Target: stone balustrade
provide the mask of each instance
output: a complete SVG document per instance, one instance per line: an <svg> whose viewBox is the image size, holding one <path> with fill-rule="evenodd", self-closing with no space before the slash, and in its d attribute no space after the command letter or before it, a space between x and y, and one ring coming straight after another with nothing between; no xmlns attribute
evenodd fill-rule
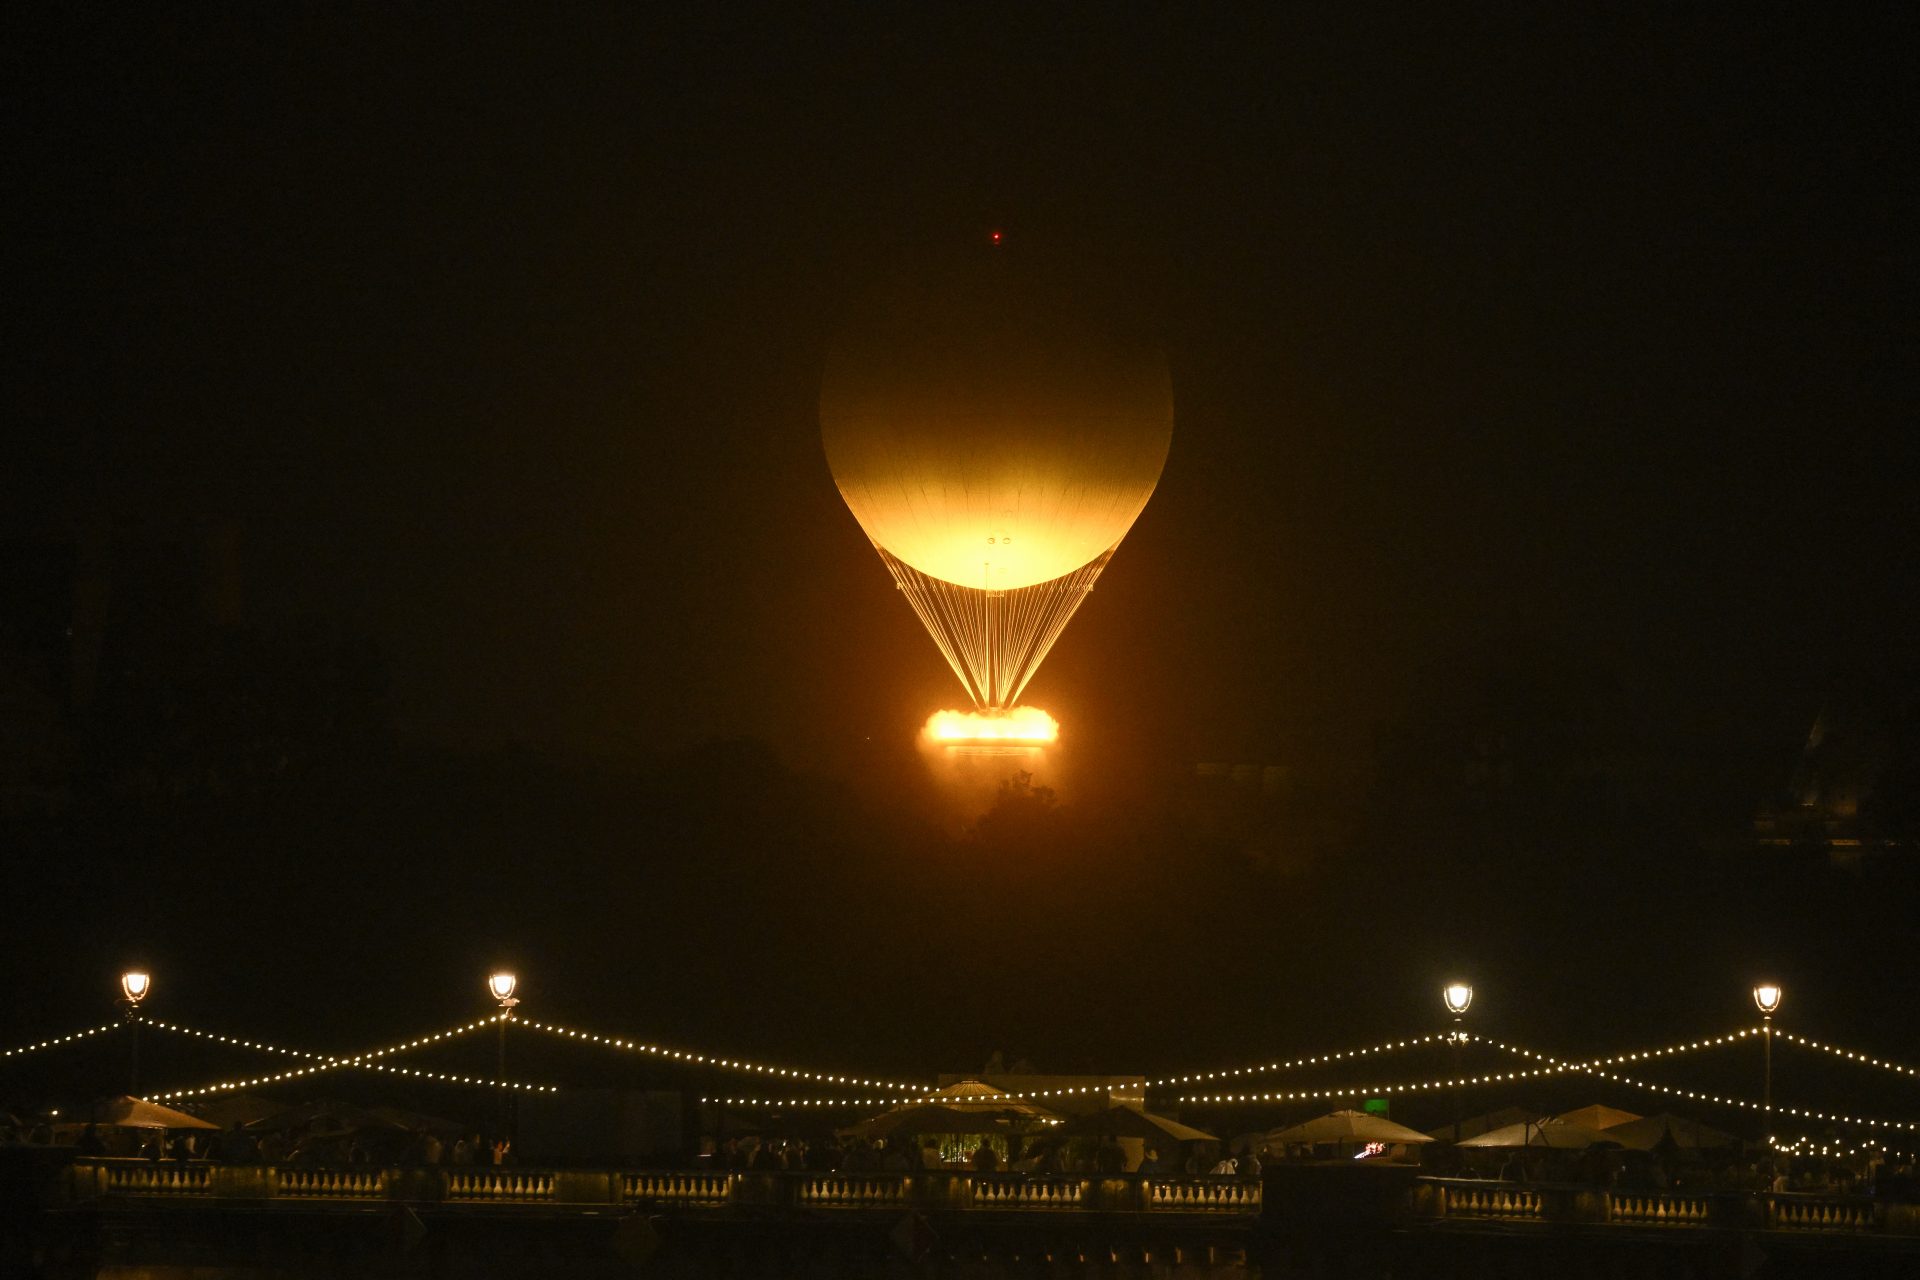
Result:
<svg viewBox="0 0 1920 1280"><path fill-rule="evenodd" d="M730 1202L731 1189L728 1175L720 1173L676 1172L636 1172L620 1174L620 1198L624 1201L636 1201L696 1207L723 1207Z"/></svg>
<svg viewBox="0 0 1920 1280"><path fill-rule="evenodd" d="M267 1170L273 1180L270 1195L276 1198L308 1198L365 1200L388 1198L386 1171L375 1169L353 1169L278 1167Z"/></svg>
<svg viewBox="0 0 1920 1280"><path fill-rule="evenodd" d="M1444 1188L1444 1212L1441 1216L1502 1219L1535 1219L1541 1216L1542 1198L1537 1192L1502 1184L1483 1185L1449 1185Z"/></svg>
<svg viewBox="0 0 1920 1280"><path fill-rule="evenodd" d="M370 1167L325 1168L79 1158L62 1168L55 1199L70 1205L105 1200L153 1204L300 1202L444 1204L450 1207L630 1206L645 1212L672 1211L807 1214L945 1212L1151 1215L1188 1221L1254 1222L1262 1217L1268 1197L1287 1193L1227 1179L1058 1174L1032 1176L935 1171L853 1173ZM1577 1186L1416 1177L1370 1210L1383 1220L1439 1226L1450 1222L1618 1227L1661 1230L1724 1229L1832 1235L1920 1236L1920 1206L1881 1202L1865 1196L1678 1191L1647 1192Z"/></svg>
<svg viewBox="0 0 1920 1280"><path fill-rule="evenodd" d="M99 1169L99 1185L105 1194L153 1196L181 1196L203 1195L209 1192L211 1180L210 1170L206 1165L128 1161L108 1163Z"/></svg>
<svg viewBox="0 0 1920 1280"><path fill-rule="evenodd" d="M1704 1196L1610 1191L1606 1194L1607 1220L1659 1226L1688 1226L1705 1224L1709 1221L1711 1200Z"/></svg>
<svg viewBox="0 0 1920 1280"><path fill-rule="evenodd" d="M495 1203L518 1202L551 1202L555 1200L555 1175L549 1172L510 1168L454 1169L442 1173L446 1186L445 1200L453 1201L473 1201Z"/></svg>
<svg viewBox="0 0 1920 1280"><path fill-rule="evenodd" d="M1149 1201L1151 1208L1187 1212L1242 1214L1260 1214L1263 1200L1263 1187L1260 1183L1228 1182L1192 1179L1182 1180L1155 1179L1150 1183Z"/></svg>
<svg viewBox="0 0 1920 1280"><path fill-rule="evenodd" d="M1863 1198L1791 1193L1768 1196L1766 1223L1769 1228L1780 1230L1831 1232L1875 1232L1880 1226L1874 1201Z"/></svg>
<svg viewBox="0 0 1920 1280"><path fill-rule="evenodd" d="M911 1204L912 1183L908 1175L853 1175L807 1173L799 1176L795 1189L798 1202L806 1207L877 1208Z"/></svg>
<svg viewBox="0 0 1920 1280"><path fill-rule="evenodd" d="M1550 1184L1534 1186L1457 1179L1421 1178L1414 1194L1415 1214L1431 1219L1480 1219L1550 1223L1596 1223L1640 1227L1760 1229L1787 1232L1869 1233L1888 1235L1920 1235L1920 1206L1881 1203L1868 1196L1738 1192L1642 1192Z"/></svg>
<svg viewBox="0 0 1920 1280"><path fill-rule="evenodd" d="M944 1171L855 1173L548 1170L511 1168L315 1168L263 1165L157 1164L140 1160L78 1159L67 1168L67 1198L72 1201L118 1198L224 1201L292 1200L371 1201L500 1206L628 1205L707 1210L742 1208L796 1211L949 1211L1198 1214L1258 1217L1261 1205L1260 1186L1216 1180L1069 1175L986 1175Z"/></svg>

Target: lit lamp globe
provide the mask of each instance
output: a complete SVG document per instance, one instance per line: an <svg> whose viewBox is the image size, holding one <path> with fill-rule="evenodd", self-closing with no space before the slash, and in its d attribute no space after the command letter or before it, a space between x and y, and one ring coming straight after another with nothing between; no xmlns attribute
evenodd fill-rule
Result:
<svg viewBox="0 0 1920 1280"><path fill-rule="evenodd" d="M517 984L516 976L510 972L502 972L491 974L487 983L490 994L504 1007L510 1007L518 1003L512 998Z"/></svg>
<svg viewBox="0 0 1920 1280"><path fill-rule="evenodd" d="M1783 993L1781 987L1776 983L1762 983L1753 988L1753 998L1758 1009L1765 1016L1771 1017L1780 1005Z"/></svg>
<svg viewBox="0 0 1920 1280"><path fill-rule="evenodd" d="M120 982L123 997L130 1006L139 1004L149 992L151 983L150 975L140 971L128 971L122 975Z"/></svg>
<svg viewBox="0 0 1920 1280"><path fill-rule="evenodd" d="M1448 984L1443 990L1443 998L1449 1011L1457 1017L1463 1015L1469 1008L1474 993L1471 985L1461 982Z"/></svg>

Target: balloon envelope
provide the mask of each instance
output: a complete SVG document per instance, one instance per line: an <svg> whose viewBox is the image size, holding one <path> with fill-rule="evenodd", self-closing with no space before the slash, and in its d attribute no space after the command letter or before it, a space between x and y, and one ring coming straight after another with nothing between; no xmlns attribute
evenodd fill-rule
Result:
<svg viewBox="0 0 1920 1280"><path fill-rule="evenodd" d="M1004 592L1056 580L1092 562L1120 542L1153 493L1170 447L1173 407L1166 360L1150 343L1099 323L1059 287L1041 287L1003 261L985 260L965 270L905 282L874 296L844 331L828 362L820 403L823 443L836 486L874 544L922 574L956 585Z"/></svg>

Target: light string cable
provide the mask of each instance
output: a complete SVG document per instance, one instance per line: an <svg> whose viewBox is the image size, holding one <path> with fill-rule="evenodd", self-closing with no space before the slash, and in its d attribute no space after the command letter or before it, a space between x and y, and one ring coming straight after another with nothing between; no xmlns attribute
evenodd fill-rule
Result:
<svg viewBox="0 0 1920 1280"><path fill-rule="evenodd" d="M1909 1077L1920 1078L1920 1069L1876 1057L1863 1052L1848 1050L1791 1033L1776 1027L1771 1030L1774 1038L1797 1046L1819 1051L1860 1065L1873 1067ZM1755 1029L1755 1035L1761 1034L1760 1029Z"/></svg>
<svg viewBox="0 0 1920 1280"><path fill-rule="evenodd" d="M1386 1042L1375 1045L1241 1067L1140 1080L1112 1079L1102 1083L1034 1090L1004 1090L978 1102L984 1110L1000 1098L1025 1101L1105 1092L1117 1088L1159 1089L1190 1083L1276 1072L1394 1052L1424 1045L1449 1043L1449 1033L1439 1033ZM709 1098L702 1101L726 1105L772 1107L890 1106L930 1100L924 1096L911 1097L815 1098ZM963 1105L976 1101L969 1096L952 1100Z"/></svg>
<svg viewBox="0 0 1920 1280"><path fill-rule="evenodd" d="M1834 1156L1855 1157L1883 1155L1909 1160L1914 1158L1913 1151L1896 1151L1882 1143L1868 1142L1856 1144L1844 1142L1832 1137L1816 1137L1805 1134L1788 1142L1776 1135L1771 1140L1772 1149L1787 1156Z"/></svg>
<svg viewBox="0 0 1920 1280"><path fill-rule="evenodd" d="M1552 1064L1560 1071L1577 1072L1666 1095L1764 1113L1770 1109L1760 1102L1643 1081L1599 1068L1606 1065L1655 1054L1619 1055L1584 1063L1567 1062L1542 1053L1486 1039L1487 1044L1510 1054ZM1771 1107L1772 1114L1831 1123L1920 1132L1920 1122L1845 1115L1777 1104ZM1694 1048L1762 1034L1758 1029L1748 1029L1706 1042L1695 1042Z"/></svg>
<svg viewBox="0 0 1920 1280"><path fill-rule="evenodd" d="M0 1058L8 1058L24 1055L93 1037L113 1030L122 1025L119 1020L64 1035L0 1051Z"/></svg>
<svg viewBox="0 0 1920 1280"><path fill-rule="evenodd" d="M1648 1050L1604 1056L1582 1063L1569 1063L1539 1055L1529 1055L1552 1065L1513 1072L1493 1072L1427 1081L1405 1082L1358 1088L1311 1089L1245 1094L1182 1095L1179 1102L1224 1103L1281 1101L1350 1097L1370 1093L1415 1092L1473 1084L1494 1083L1581 1071L1626 1061L1676 1055L1733 1043L1754 1032L1738 1030L1725 1034ZM1463 1042L1478 1042L1515 1052L1510 1048L1472 1033L1463 1033ZM1450 1038L1444 1034L1425 1038L1445 1042Z"/></svg>
<svg viewBox="0 0 1920 1280"><path fill-rule="evenodd" d="M457 1084L502 1088L528 1093L557 1093L557 1087L397 1066L377 1060L452 1039L500 1023L507 1015L503 1013L359 1054L330 1055L238 1038L167 1022L139 1015L138 1022L187 1037L204 1039L236 1047L302 1059L317 1065L251 1077L234 1079L152 1095L151 1100L161 1102L225 1092L306 1077L344 1068L361 1069Z"/></svg>
<svg viewBox="0 0 1920 1280"><path fill-rule="evenodd" d="M559 1037L664 1059L723 1068L729 1070L836 1086L911 1091L921 1095L935 1088L931 1085L834 1074L806 1069L777 1067L736 1058L723 1058L691 1051L675 1050L626 1038L599 1034L523 1018L514 1018L515 1023Z"/></svg>

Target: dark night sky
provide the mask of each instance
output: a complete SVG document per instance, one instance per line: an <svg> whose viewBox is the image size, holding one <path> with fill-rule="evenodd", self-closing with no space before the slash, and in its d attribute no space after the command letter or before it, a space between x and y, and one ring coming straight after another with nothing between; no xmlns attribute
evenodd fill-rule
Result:
<svg viewBox="0 0 1920 1280"><path fill-rule="evenodd" d="M1364 761L1378 727L1487 672L1519 671L1631 714L1655 755L1786 762L1836 679L1912 661L1915 137L1904 21L1766 4L1733 15L1351 9L1333 15L1186 6L771 17L671 26L646 13L407 24L381 11L9 18L13 480L12 536L44 539L101 510L122 530L230 516L239 522L250 616L324 618L378 643L409 740L621 763L713 738L752 737L833 777L852 771L864 738L901 739L958 692L831 487L814 405L832 324L870 275L918 248L1006 231L1012 251L1094 254L1139 292L1165 333L1178 403L1172 455L1158 494L1028 696L1066 720L1083 779L1210 759ZM750 889L687 878L690 899L752 905ZM1205 906L1164 945L1206 949ZM525 920L515 936L536 957L552 921Z"/></svg>

